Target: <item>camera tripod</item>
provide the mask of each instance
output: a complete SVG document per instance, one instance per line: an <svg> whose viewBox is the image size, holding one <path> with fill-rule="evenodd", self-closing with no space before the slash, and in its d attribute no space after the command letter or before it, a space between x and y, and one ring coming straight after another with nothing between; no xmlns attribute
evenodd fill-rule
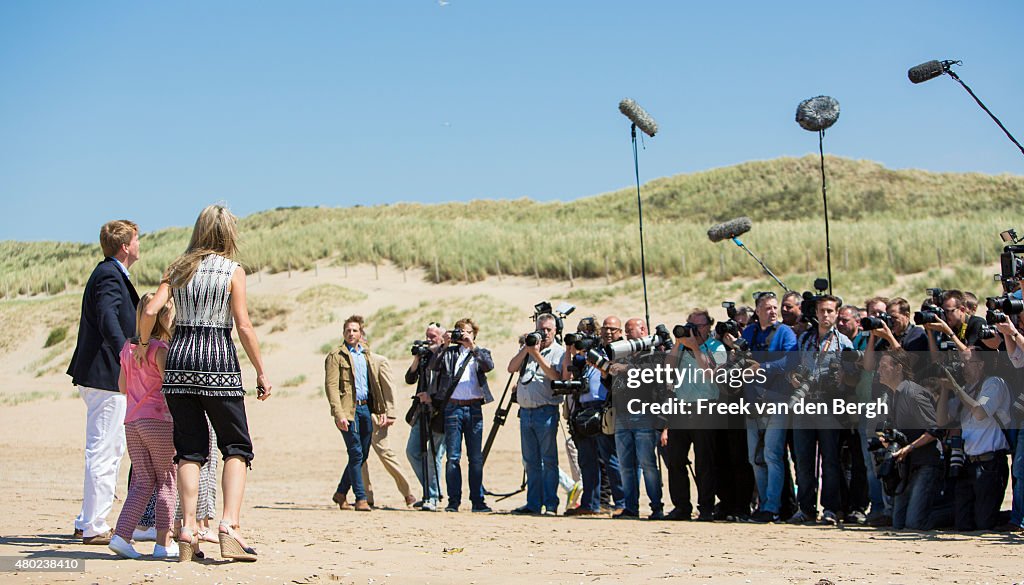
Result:
<svg viewBox="0 0 1024 585"><path fill-rule="evenodd" d="M490 430L482 451L483 462L485 466L490 451L499 430L506 422L512 406L516 401L515 390L509 395L509 389L514 387L511 383L516 376L514 372L509 376L502 394L498 401L493 420L493 424ZM496 493L484 488L485 495L495 496L499 502L526 490L527 484L526 471L524 467L521 485L514 491L506 493Z"/></svg>

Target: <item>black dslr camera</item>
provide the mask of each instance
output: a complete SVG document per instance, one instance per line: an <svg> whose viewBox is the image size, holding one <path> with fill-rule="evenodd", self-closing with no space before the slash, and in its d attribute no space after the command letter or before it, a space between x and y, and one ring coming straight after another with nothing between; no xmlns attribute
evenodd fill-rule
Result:
<svg viewBox="0 0 1024 585"><path fill-rule="evenodd" d="M729 301L724 301L721 306L726 309L728 320L714 324L716 337L720 340L726 335L731 335L737 338L741 337L741 330L740 325L736 321L737 311L735 307L735 302Z"/></svg>
<svg viewBox="0 0 1024 585"><path fill-rule="evenodd" d="M930 295L931 299L922 305L921 310L914 313L913 318L915 324L920 325L936 323L943 319L944 312L941 307L942 303L941 297L944 291L940 288L929 288L925 291Z"/></svg>
<svg viewBox="0 0 1024 585"><path fill-rule="evenodd" d="M898 463L895 456L898 451L909 443L908 437L900 431L893 428L890 422L886 422L883 430L879 432L877 437L871 437L868 441L868 450L872 453L876 475L882 482L885 493L890 496L902 493L901 485L902 481Z"/></svg>
<svg viewBox="0 0 1024 585"><path fill-rule="evenodd" d="M860 321L861 327L862 329L867 331L881 329L883 325L888 326L891 330L892 326L892 318L887 312L876 317L870 316L863 317Z"/></svg>
<svg viewBox="0 0 1024 585"><path fill-rule="evenodd" d="M565 347L573 346L577 351L585 352L600 346L600 338L595 335L584 333L569 333L564 335Z"/></svg>
<svg viewBox="0 0 1024 585"><path fill-rule="evenodd" d="M415 340L411 347L411 355L423 358L431 355L432 351L430 342L426 340Z"/></svg>
<svg viewBox="0 0 1024 585"><path fill-rule="evenodd" d="M572 375L572 380L555 380L551 382L552 393L554 396L573 395L577 396L582 393L586 385L586 381L582 378L587 365L587 360L585 354L575 354L569 365L569 370Z"/></svg>
<svg viewBox="0 0 1024 585"><path fill-rule="evenodd" d="M464 338L464 332L460 329L456 329L450 332L450 340L452 343L456 343L460 341Z"/></svg>

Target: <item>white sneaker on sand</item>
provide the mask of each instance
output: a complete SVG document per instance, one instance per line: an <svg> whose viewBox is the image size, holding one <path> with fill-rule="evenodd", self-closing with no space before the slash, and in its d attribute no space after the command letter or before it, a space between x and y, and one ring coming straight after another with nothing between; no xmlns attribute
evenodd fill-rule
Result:
<svg viewBox="0 0 1024 585"><path fill-rule="evenodd" d="M139 530L137 527L133 532L132 538L135 542L150 541L155 541L157 537L157 532L155 527L149 527L144 530Z"/></svg>
<svg viewBox="0 0 1024 585"><path fill-rule="evenodd" d="M109 548L121 557L131 559L137 559L141 557L140 553L136 551L132 545L119 536L115 534L108 545Z"/></svg>
<svg viewBox="0 0 1024 585"><path fill-rule="evenodd" d="M172 558L178 558L179 552L178 544L172 540L169 546L165 547L159 544L155 544L152 556L159 559Z"/></svg>

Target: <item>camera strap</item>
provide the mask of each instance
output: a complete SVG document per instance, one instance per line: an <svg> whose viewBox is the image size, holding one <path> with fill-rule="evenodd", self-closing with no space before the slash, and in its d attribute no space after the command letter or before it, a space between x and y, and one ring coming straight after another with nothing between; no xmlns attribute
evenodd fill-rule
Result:
<svg viewBox="0 0 1024 585"><path fill-rule="evenodd" d="M473 357L471 353L467 353L465 359L463 359L451 381L449 387L446 392L444 399L440 407L443 410L451 398L469 362Z"/></svg>

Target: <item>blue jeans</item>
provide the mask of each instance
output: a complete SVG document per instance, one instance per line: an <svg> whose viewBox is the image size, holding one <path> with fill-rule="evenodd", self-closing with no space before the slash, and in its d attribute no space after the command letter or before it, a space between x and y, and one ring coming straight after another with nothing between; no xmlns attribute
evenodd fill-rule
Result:
<svg viewBox="0 0 1024 585"><path fill-rule="evenodd" d="M534 513L540 513L542 506L552 512L556 511L559 501L557 492L559 483L557 439L559 408L553 404L534 408L520 408L519 412L522 455L527 477L527 508Z"/></svg>
<svg viewBox="0 0 1024 585"><path fill-rule="evenodd" d="M821 504L823 509L837 514L842 512L841 486L843 473L840 461L839 429L794 429L794 446L796 454L796 464L799 508L811 518L816 517L818 496L817 457L820 452L821 458Z"/></svg>
<svg viewBox="0 0 1024 585"><path fill-rule="evenodd" d="M342 433L348 452L348 462L342 474L337 490L340 494L347 494L350 486L357 501L367 499L361 468L370 448L373 429L370 411L368 405L358 405L355 410L355 416L349 423L349 430Z"/></svg>
<svg viewBox="0 0 1024 585"><path fill-rule="evenodd" d="M875 431L876 424L862 417L859 428L862 452L867 470L867 480L872 514L884 514L892 517L892 498L885 494L880 480L877 476L872 453L868 449L868 441L876 436Z"/></svg>
<svg viewBox="0 0 1024 585"><path fill-rule="evenodd" d="M604 468L607 473L615 508L621 510L624 506L624 496L618 458L616 453L614 437L601 433L594 436L584 438L580 437L573 437L578 453L578 458L583 485L583 492L580 503L581 507L595 512L600 511L602 474L601 462L605 463Z"/></svg>
<svg viewBox="0 0 1024 585"><path fill-rule="evenodd" d="M418 418L411 428L406 450L407 457L416 476L421 485L427 484L426 494L428 499L436 503L440 498L440 488L439 481L441 464L446 451L444 434L436 433L431 433L432 444L431 449L434 453L434 465L426 464L427 480L424 479L424 454L420 443L421 439L420 431L421 425Z"/></svg>
<svg viewBox="0 0 1024 585"><path fill-rule="evenodd" d="M656 450L658 439L658 431L651 429L616 429L615 434L616 451L619 457L622 482L625 499L625 513L639 514L639 479L637 474L638 466L642 473L652 512L659 512L663 510L661 476L658 468Z"/></svg>
<svg viewBox="0 0 1024 585"><path fill-rule="evenodd" d="M759 497L758 510L780 514L785 475L786 426L788 415L772 415L766 422L763 418L753 419L747 418L747 440L749 461L753 469ZM758 453L759 435L764 432L763 449Z"/></svg>
<svg viewBox="0 0 1024 585"><path fill-rule="evenodd" d="M483 469L482 445L483 425L482 405L457 406L450 403L445 407L445 442L447 450L446 479L449 500L448 507L457 509L461 505L462 495L462 476L460 463L462 456L462 441L465 436L466 454L469 466L469 496L474 509L485 507L482 483Z"/></svg>
<svg viewBox="0 0 1024 585"><path fill-rule="evenodd" d="M1011 447L1013 451L1011 476L1012 486L1012 510L1009 522L1020 527L1024 522L1024 430L1014 429L1009 431L1012 439Z"/></svg>
<svg viewBox="0 0 1024 585"><path fill-rule="evenodd" d="M940 465L927 465L911 469L909 481L903 493L893 496L893 528L897 530L907 529L916 530L928 530L932 528L929 521L932 510L932 505L937 495L942 480L943 470Z"/></svg>

